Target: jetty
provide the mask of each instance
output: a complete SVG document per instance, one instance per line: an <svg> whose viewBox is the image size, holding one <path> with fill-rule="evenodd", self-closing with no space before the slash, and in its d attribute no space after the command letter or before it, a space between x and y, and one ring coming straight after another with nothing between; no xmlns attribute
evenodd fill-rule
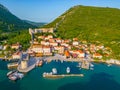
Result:
<svg viewBox="0 0 120 90"><path fill-rule="evenodd" d="M43 77L48 78L58 78L71 77L83 77L85 75L83 74L63 74L59 75L49 74L43 74Z"/></svg>

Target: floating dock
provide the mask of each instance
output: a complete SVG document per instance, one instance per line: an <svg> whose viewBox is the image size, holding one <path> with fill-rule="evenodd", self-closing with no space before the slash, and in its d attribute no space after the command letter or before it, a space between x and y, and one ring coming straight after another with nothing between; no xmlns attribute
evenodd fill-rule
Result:
<svg viewBox="0 0 120 90"><path fill-rule="evenodd" d="M58 78L71 77L83 77L85 75L83 74L63 74L59 75L49 74L43 74L43 77L48 78Z"/></svg>

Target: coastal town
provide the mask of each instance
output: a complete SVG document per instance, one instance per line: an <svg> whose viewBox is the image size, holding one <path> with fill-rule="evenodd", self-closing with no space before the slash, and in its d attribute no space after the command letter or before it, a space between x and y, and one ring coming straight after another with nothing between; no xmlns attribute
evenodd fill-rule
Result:
<svg viewBox="0 0 120 90"><path fill-rule="evenodd" d="M26 52L32 56L38 57L47 56L54 56L55 54L59 54L65 56L67 58L75 58L86 59L103 60L110 59L110 58L112 51L110 47L105 47L105 46L97 41L95 41L99 43L95 44L93 43L89 43L86 41L81 41L77 38L69 39L61 39L59 36L58 38L54 32L55 31L54 28L41 28L39 29L29 29L29 33L31 36L30 46L27 50ZM6 45L0 45L0 58L7 59L20 59L22 55L22 52L25 52L21 50L22 46L18 41L17 43L10 45L4 44ZM9 48L13 49L10 52ZM3 57L2 55L3 53Z"/></svg>
<svg viewBox="0 0 120 90"><path fill-rule="evenodd" d="M18 62L9 63L7 66L9 67L7 68L16 67L17 71L24 73L26 73L33 69L37 66L42 66L43 64L43 62L50 62L54 60L60 60L61 62L66 61L73 62L77 62L79 63L78 67L85 69L94 69L91 67L95 66L90 62L96 61L97 62L104 62L110 64L120 64L120 61L116 60L110 59L110 54L111 56L112 50L108 47L106 47L102 44L89 43L86 41L81 41L77 38L69 39L63 39L59 37L55 34L55 29L53 28L47 28L31 29L30 27L29 32L30 36L31 35L30 47L25 51L21 50L22 46L18 41L16 44L8 45L0 46L0 49L3 51L0 53L6 53L4 57L1 58L4 58L6 60L14 61L14 60ZM43 77L55 77L74 76L83 76L83 74L70 74L64 75L66 74L60 75L56 75L57 70L55 69L51 72L45 72L43 73ZM13 72L10 71L7 76L10 76L8 77L13 79L11 80L15 80L17 79L14 74L18 73L17 74L17 78L21 76L21 73ZM13 53L9 54L4 51L11 52L12 51L7 51L8 49L9 48L10 48L14 50ZM66 72L70 71L70 69L71 68L67 67ZM12 73L12 77L11 75ZM111 60L108 60L109 59ZM54 73L56 74L53 74ZM23 75L22 76L23 78Z"/></svg>

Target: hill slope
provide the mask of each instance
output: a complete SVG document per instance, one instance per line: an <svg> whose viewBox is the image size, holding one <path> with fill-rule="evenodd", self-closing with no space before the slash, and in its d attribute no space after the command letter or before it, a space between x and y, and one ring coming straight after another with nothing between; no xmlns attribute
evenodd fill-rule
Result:
<svg viewBox="0 0 120 90"><path fill-rule="evenodd" d="M23 20L26 22L37 27L41 27L45 25L47 23L39 22L35 22L27 20Z"/></svg>
<svg viewBox="0 0 120 90"><path fill-rule="evenodd" d="M63 38L70 38L77 37L81 40L87 40L89 42L99 41L104 44L111 47L112 48L114 53L113 54L113 58L114 56L120 59L120 51L117 49L120 49L120 9L110 8L95 7L87 6L75 6L73 7L67 11L62 15L60 16L55 20L49 24L44 27L56 27L58 32L56 33Z"/></svg>
<svg viewBox="0 0 120 90"><path fill-rule="evenodd" d="M29 24L22 20L17 17L10 12L7 8L0 4L0 31L9 31L16 30L25 29L31 27L35 27L33 25Z"/></svg>

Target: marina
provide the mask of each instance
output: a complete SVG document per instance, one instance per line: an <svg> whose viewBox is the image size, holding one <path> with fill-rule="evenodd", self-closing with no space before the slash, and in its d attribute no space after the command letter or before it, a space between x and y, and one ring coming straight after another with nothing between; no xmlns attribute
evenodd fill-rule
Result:
<svg viewBox="0 0 120 90"><path fill-rule="evenodd" d="M26 90L24 89L33 90L40 90L37 88L41 88L44 90L49 90L47 89L53 90L57 90L57 89L62 87L63 88L59 90L74 90L77 86L78 88L79 89L88 90L96 90L99 88L92 89L96 86L94 85L102 87L101 86L101 84L104 85L104 89L100 89L103 90L107 90L107 88L112 87L109 90L114 90L113 87L116 88L114 87L118 88L116 90L119 90L120 74L120 67L115 65L113 65L110 67L107 66L107 64L93 63L94 67L94 69L93 71L81 69L80 71L78 66L77 68L78 63L76 62L65 62L64 60L62 64L61 61L53 61L49 63L45 63L43 67L37 67L24 76L26 78L19 79L18 78L16 82L11 82L11 80L7 77L6 76L8 71L7 66L6 68L7 63L3 61L0 61L0 66L1 70L0 71L2 74L0 74L1 90ZM45 77L43 77L43 73L46 72L51 72L53 68L56 68L58 72L57 71L57 75L48 75ZM68 74L67 75L66 68L69 67L70 67L70 73ZM79 74L83 74L83 76L72 76L73 73L74 74L76 75ZM9 84L10 86L11 87L6 87L6 82L8 86ZM85 86L82 85L83 81L85 85ZM46 85L48 85L51 87L46 87ZM110 77L112 76L116 77L114 78ZM69 83L71 83L70 85L66 85ZM51 77L46 77L49 76ZM35 78L30 78L33 77ZM63 89L66 88L68 89ZM117 76L116 74L117 72ZM70 74L71 76L69 76ZM97 77L97 81L96 79ZM104 83L103 81L104 79ZM65 75L67 76L64 76ZM92 88L89 88L90 87Z"/></svg>

